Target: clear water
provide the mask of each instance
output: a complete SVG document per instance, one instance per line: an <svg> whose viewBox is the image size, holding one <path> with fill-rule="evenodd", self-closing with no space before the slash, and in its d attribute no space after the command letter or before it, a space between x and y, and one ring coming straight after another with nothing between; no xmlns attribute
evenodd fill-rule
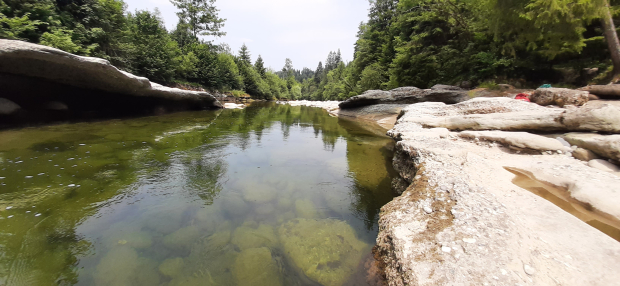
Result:
<svg viewBox="0 0 620 286"><path fill-rule="evenodd" d="M165 116L60 125L0 131L0 285L364 285L366 272L363 266L376 237L379 208L393 198L390 187L392 140L376 135L351 122L328 116L325 111L314 108L266 104L252 106L245 109L179 113Z"/></svg>

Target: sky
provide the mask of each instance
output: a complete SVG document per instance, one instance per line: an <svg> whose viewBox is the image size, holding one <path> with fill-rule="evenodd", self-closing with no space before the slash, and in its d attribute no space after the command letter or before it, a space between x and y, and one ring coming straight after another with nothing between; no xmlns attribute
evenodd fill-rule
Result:
<svg viewBox="0 0 620 286"><path fill-rule="evenodd" d="M290 58L295 69L301 69L305 67L315 70L319 61L325 62L329 52L340 50L344 61L351 61L353 57L353 47L360 22L367 20L369 4L368 0L219 0L214 3L220 11L219 16L227 20L222 30L228 34L221 38L205 37L204 40L212 40L216 43L227 43L236 54L244 42L247 46L254 62L260 53L266 65L277 71L282 69L286 58ZM176 14L177 10L168 0L124 0L131 12L137 9L160 10L168 30L173 29L178 21Z"/></svg>

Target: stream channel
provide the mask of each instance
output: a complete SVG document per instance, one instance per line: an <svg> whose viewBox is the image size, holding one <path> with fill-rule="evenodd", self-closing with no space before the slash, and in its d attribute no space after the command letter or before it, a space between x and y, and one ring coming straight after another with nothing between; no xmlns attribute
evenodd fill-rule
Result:
<svg viewBox="0 0 620 286"><path fill-rule="evenodd" d="M377 224L380 208L394 197L389 184L395 173L391 166L393 141L354 122L331 117L323 109L259 103L242 110L224 110L176 113L162 116L74 123L0 131L0 285L328 285L364 285L367 272L364 266L370 258L378 229Z"/></svg>

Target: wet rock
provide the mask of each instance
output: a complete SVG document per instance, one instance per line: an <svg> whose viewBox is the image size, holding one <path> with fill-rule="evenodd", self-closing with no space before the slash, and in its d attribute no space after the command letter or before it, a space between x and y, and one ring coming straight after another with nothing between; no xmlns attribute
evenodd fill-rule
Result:
<svg viewBox="0 0 620 286"><path fill-rule="evenodd" d="M12 101L5 98L0 98L0 115L10 115L21 109L19 105Z"/></svg>
<svg viewBox="0 0 620 286"><path fill-rule="evenodd" d="M237 256L233 270L233 276L238 285L269 286L275 286L282 285L280 270L272 257L271 251L265 247L260 248L252 248L244 250Z"/></svg>
<svg viewBox="0 0 620 286"><path fill-rule="evenodd" d="M605 160L599 159L594 159L588 162L588 166L604 171L609 172L620 172L620 167L617 166Z"/></svg>
<svg viewBox="0 0 620 286"><path fill-rule="evenodd" d="M238 247L241 251L252 248L267 247L272 248L277 245L278 240L273 227L265 224L261 224L256 228L245 226L241 226L236 229L233 234L232 243Z"/></svg>
<svg viewBox="0 0 620 286"><path fill-rule="evenodd" d="M318 217L318 213L315 206L313 202L307 199L299 199L295 201L295 209L298 217L305 218L316 218Z"/></svg>
<svg viewBox="0 0 620 286"><path fill-rule="evenodd" d="M369 250L368 245L358 240L353 229L346 222L330 219L317 220L311 219L294 219L280 226L278 234L286 255L307 277L323 285L330 286L342 285L355 271L361 259L364 252Z"/></svg>
<svg viewBox="0 0 620 286"><path fill-rule="evenodd" d="M200 237L201 233L197 226L190 226L184 227L170 234L165 236L163 240L163 244L167 247L171 249L176 249L189 248L195 240Z"/></svg>
<svg viewBox="0 0 620 286"><path fill-rule="evenodd" d="M179 275L183 269L184 267L184 262L182 258L178 257L176 258L172 258L164 260L159 266L158 268L161 273L166 276L170 277L174 277Z"/></svg>
<svg viewBox="0 0 620 286"><path fill-rule="evenodd" d="M581 106L588 102L588 92L563 88L539 88L530 96L530 100L535 103L545 106L548 105L556 105L562 107L566 105L570 105Z"/></svg>
<svg viewBox="0 0 620 286"><path fill-rule="evenodd" d="M600 157L593 152L589 150L582 148L577 148L572 154L573 157L579 160L588 162L595 159L599 159Z"/></svg>
<svg viewBox="0 0 620 286"><path fill-rule="evenodd" d="M603 135L592 133L568 133L563 136L568 142L581 148L589 150L603 157L620 161L620 135ZM583 158L598 159L591 156L587 156Z"/></svg>
<svg viewBox="0 0 620 286"><path fill-rule="evenodd" d="M152 238L150 234L146 232L142 231L125 231L121 230L113 234L109 237L106 240L110 246L119 245L125 245L133 248L140 249L149 248L152 244Z"/></svg>

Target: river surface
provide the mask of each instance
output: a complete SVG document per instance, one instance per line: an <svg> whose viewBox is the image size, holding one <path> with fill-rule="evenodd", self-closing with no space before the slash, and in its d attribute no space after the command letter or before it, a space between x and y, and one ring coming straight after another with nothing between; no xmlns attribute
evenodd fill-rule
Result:
<svg viewBox="0 0 620 286"><path fill-rule="evenodd" d="M367 263L378 231L377 222L380 208L394 197L389 184L394 173L391 167L393 142L352 122L331 117L322 109L263 103L239 110L189 112L153 117L68 124L0 131L0 285L340 285L364 285Z"/></svg>

